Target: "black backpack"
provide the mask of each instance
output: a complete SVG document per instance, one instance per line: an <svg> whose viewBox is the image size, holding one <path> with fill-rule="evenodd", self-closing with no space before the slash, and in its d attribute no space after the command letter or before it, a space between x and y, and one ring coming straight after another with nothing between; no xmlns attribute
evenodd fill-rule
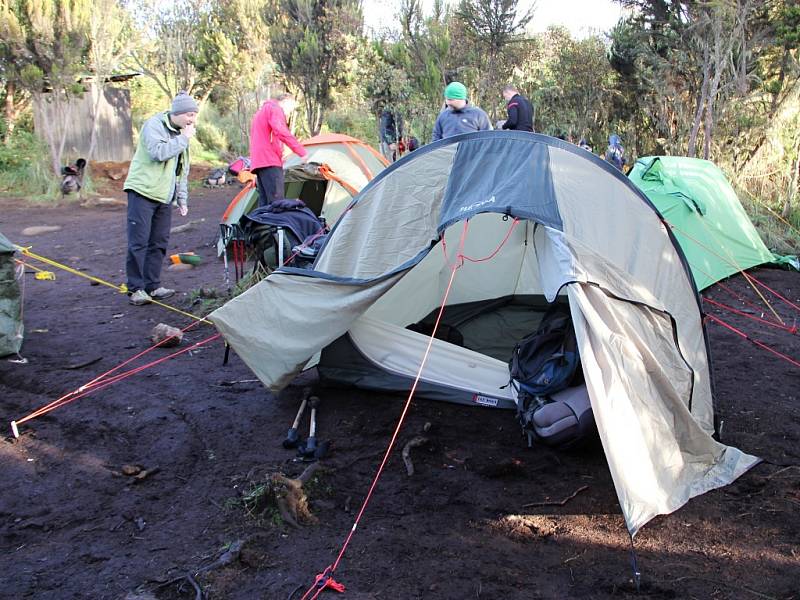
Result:
<svg viewBox="0 0 800 600"><path fill-rule="evenodd" d="M546 396L564 389L569 386L578 369L580 361L577 346L577 342L568 305L561 303L555 303L548 308L543 317L536 332L524 338L515 345L509 365L511 384L518 390L532 396Z"/></svg>

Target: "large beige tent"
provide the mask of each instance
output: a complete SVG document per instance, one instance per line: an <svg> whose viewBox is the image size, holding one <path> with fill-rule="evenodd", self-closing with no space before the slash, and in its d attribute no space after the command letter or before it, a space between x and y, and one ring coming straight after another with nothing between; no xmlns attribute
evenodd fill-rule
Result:
<svg viewBox="0 0 800 600"><path fill-rule="evenodd" d="M706 339L697 295L683 253L648 199L620 173L581 148L545 136L516 132L480 132L446 139L425 147L387 168L357 196L354 206L341 217L310 271L284 267L213 313L210 318L239 355L270 390L280 390L301 370L317 363L323 377L372 389L408 389L420 364L429 338L405 327L430 321L450 288L444 322L462 331L462 345L436 339L421 375L420 395L481 405L513 406L517 398L506 366L515 342L532 331L547 302L568 301L575 327L583 371L594 414L628 528L632 534L655 515L672 512L697 495L731 482L756 463L757 459L714 440L715 421ZM449 287L453 262L462 263Z"/></svg>

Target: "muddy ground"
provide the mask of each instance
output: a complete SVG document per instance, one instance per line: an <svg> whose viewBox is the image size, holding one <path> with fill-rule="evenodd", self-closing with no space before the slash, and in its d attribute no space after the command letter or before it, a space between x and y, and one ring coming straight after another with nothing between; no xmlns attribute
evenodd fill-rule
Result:
<svg viewBox="0 0 800 600"><path fill-rule="evenodd" d="M191 319L156 306L132 307L121 293L56 270L56 281L36 280L30 268L24 277L25 365L0 359L0 597L48 599L196 598L197 591L183 575L192 573L205 598L282 600L301 597L319 572L334 561L350 529L402 409L403 397L348 390L320 389L319 436L334 446L308 490L314 522L294 527L256 501L271 472L297 476L306 466L281 446L311 372L277 398L267 393L235 355L223 366L223 344L217 339L21 425L21 438L14 440L8 425L150 347L148 333L159 321L184 328ZM633 584L630 545L602 449L597 443L569 453L527 447L511 412L414 400L398 445L335 575L350 599L711 598L800 598L800 369L714 323L708 323L718 408L724 422L723 440L765 460L733 484L693 500L673 514L655 519L634 539L642 589L637 593ZM14 242L118 285L124 280L125 202L44 205L0 198L0 230ZM189 271L164 270L164 283L181 291L170 303L189 310L200 288L224 289L223 269L212 251L218 219L236 189L232 185L219 190L195 189L188 219L174 218L173 226L205 219L172 236L170 252L196 251L205 262ZM778 351L800 361L798 335L725 312L724 319ZM725 282L739 297L718 286L709 291L717 300L757 314L757 297L740 275ZM796 305L800 305L800 274L759 268L753 274ZM428 444L411 451L415 473L409 477L398 450L428 424ZM214 335L212 327L190 329L181 348ZM790 324L797 322L800 310L775 300L776 311ZM61 226L59 231L26 236L21 231L35 225ZM167 356L176 349L155 349L135 365ZM122 474L144 468L145 476ZM113 188L105 196L124 198Z"/></svg>

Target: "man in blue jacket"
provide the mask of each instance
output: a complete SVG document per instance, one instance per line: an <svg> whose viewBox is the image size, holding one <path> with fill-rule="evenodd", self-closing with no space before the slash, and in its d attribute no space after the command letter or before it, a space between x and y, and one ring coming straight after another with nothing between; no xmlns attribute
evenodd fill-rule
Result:
<svg viewBox="0 0 800 600"><path fill-rule="evenodd" d="M467 89L461 82L451 82L444 90L445 102L447 106L438 116L433 129L432 142L445 138L465 133L492 129L488 116L482 109L471 105L467 102Z"/></svg>

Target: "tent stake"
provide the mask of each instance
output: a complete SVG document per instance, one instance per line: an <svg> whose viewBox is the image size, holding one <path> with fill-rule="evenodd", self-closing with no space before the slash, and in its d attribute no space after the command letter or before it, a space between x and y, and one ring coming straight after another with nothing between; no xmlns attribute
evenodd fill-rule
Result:
<svg viewBox="0 0 800 600"><path fill-rule="evenodd" d="M629 535L631 546L631 553L633 576L634 581L637 593L641 592L640 591L641 577L641 573L638 567L638 563L636 554L634 546L634 542L633 537L629 531Z"/></svg>

